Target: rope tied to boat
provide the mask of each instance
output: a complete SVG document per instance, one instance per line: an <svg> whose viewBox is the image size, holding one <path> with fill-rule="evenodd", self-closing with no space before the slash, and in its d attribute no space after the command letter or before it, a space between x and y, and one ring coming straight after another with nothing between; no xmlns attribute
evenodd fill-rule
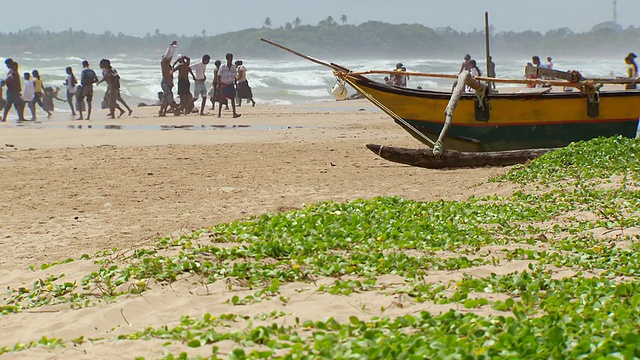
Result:
<svg viewBox="0 0 640 360"><path fill-rule="evenodd" d="M334 70L333 73L336 78L344 80L371 102L378 107L384 112L402 124L409 129L415 134L434 146L437 144L431 139L418 130L404 119L391 110L368 93L360 87L354 82L344 78L345 73L340 71Z"/></svg>
<svg viewBox="0 0 640 360"><path fill-rule="evenodd" d="M588 80L582 82L580 89L581 93L587 96L590 104L597 104L600 100L599 91L603 84L595 84L592 80Z"/></svg>

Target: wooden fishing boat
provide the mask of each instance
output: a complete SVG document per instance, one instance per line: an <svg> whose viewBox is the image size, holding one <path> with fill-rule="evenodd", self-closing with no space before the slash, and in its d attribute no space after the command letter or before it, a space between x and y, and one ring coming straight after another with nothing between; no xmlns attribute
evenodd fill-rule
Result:
<svg viewBox="0 0 640 360"><path fill-rule="evenodd" d="M495 152L506 151L515 159L532 159L526 152L541 155L544 151L529 152L533 149L546 149L563 147L572 142L612 136L636 137L640 112L640 90L626 90L620 85L637 81L637 79L586 79L576 72L565 72L527 67L526 73L539 76L534 79L501 79L470 76L467 71L458 75L403 72L402 75L449 78L458 82L452 91L444 91L398 87L374 80L369 75L393 75L397 72L382 70L356 72L334 63L330 63L299 53L263 38L266 42L309 60L332 69L339 82L348 84L379 108L393 118L395 122L417 139L432 149L432 157L446 156L445 148L458 151L486 153L484 157L497 157ZM413 158L398 161L410 152L385 146L386 159L426 167L455 167L456 161L444 162L416 161L415 156L422 152L412 152ZM491 83L525 84L530 86L543 85L532 88L523 86L516 91L508 92L491 91ZM513 163L507 158L503 164ZM484 163L476 156L478 164ZM472 92L465 91L469 87L473 88ZM395 155L388 155L395 150Z"/></svg>
<svg viewBox="0 0 640 360"><path fill-rule="evenodd" d="M599 91L589 94L584 91L552 91L551 87L541 88L522 88L519 92L505 93L486 93L481 96L466 92L461 94L447 134L443 142L446 148L462 151L481 152L526 149L563 147L572 142L603 136L615 136L636 137L640 113L640 90L625 90ZM411 89L388 85L371 80L357 73L336 72L337 76L370 99L388 113L392 113L396 122L417 139L431 147L443 130L443 116L452 97L452 92Z"/></svg>

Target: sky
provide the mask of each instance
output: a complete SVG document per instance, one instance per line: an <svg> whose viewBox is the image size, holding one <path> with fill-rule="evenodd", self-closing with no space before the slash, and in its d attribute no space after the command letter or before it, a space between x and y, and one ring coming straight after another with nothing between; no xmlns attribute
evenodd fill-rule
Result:
<svg viewBox="0 0 640 360"><path fill-rule="evenodd" d="M204 29L208 36L245 29L262 27L268 16L274 27L282 26L298 17L306 25L314 25L331 15L337 23L342 15L347 15L347 23L356 25L370 20L381 21L394 24L417 23L433 28L449 26L456 30L468 32L474 29L481 31L484 27L484 12L488 10L490 23L497 32L535 30L542 32L567 27L575 32L589 31L594 24L613 20L613 0L383 0L243 0L239 1L203 0L172 1L168 0L109 0L102 2L87 0L29 0L27 14L23 14L24 7L21 2L13 1L3 6L4 14L12 13L17 16L4 16L0 24L0 32L7 33L35 26L55 32L71 29L94 33L103 33L107 31L117 34L121 32L127 35L143 36L158 29L162 33L192 36L201 34ZM640 0L617 0L617 22L625 28L629 26L640 27ZM219 14L214 13L214 4Z"/></svg>

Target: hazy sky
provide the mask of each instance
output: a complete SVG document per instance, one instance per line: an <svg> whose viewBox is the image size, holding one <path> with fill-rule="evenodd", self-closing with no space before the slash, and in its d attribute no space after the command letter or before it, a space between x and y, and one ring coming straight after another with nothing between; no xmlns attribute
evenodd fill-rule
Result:
<svg viewBox="0 0 640 360"><path fill-rule="evenodd" d="M183 35L199 35L204 28L208 36L248 28L261 27L268 16L271 20L273 27L279 27L299 16L303 24L315 24L331 15L337 22L343 14L347 16L349 24L358 24L370 20L376 20L395 24L406 23L418 23L432 28L450 26L456 30L469 31L483 28L484 10L489 12L490 22L497 31L520 31L532 29L543 32L552 29L567 27L576 32L588 31L595 24L613 19L612 0L384 0L247 0L233 1L211 0L107 0L98 2L90 0L31 0L23 4L19 1L12 1L3 5L5 15L0 22L0 32L12 32L32 26L41 26L44 30L59 31L71 28L93 33L102 33L107 30L116 34L120 32L128 35L143 36L158 29L163 33ZM640 25L640 0L617 0L618 23L624 27ZM214 5L225 9L218 14L214 14ZM11 12L16 16L5 16Z"/></svg>

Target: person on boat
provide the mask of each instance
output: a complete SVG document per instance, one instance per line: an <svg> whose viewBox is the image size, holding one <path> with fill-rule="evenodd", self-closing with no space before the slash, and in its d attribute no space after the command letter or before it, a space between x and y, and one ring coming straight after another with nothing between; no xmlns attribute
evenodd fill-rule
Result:
<svg viewBox="0 0 640 360"><path fill-rule="evenodd" d="M634 53L629 53L625 59L625 63L627 64L627 77L631 79L637 79L638 77L638 68L637 64L635 60L636 56ZM626 84L625 89L636 89L636 82L632 83Z"/></svg>
<svg viewBox="0 0 640 360"><path fill-rule="evenodd" d="M553 69L554 65L554 64L551 57L547 57L547 61L546 66L548 69Z"/></svg>
<svg viewBox="0 0 640 360"><path fill-rule="evenodd" d="M468 54L466 54L464 58L464 60L458 73L458 75L464 71L468 71L470 70L470 66L471 56Z"/></svg>

